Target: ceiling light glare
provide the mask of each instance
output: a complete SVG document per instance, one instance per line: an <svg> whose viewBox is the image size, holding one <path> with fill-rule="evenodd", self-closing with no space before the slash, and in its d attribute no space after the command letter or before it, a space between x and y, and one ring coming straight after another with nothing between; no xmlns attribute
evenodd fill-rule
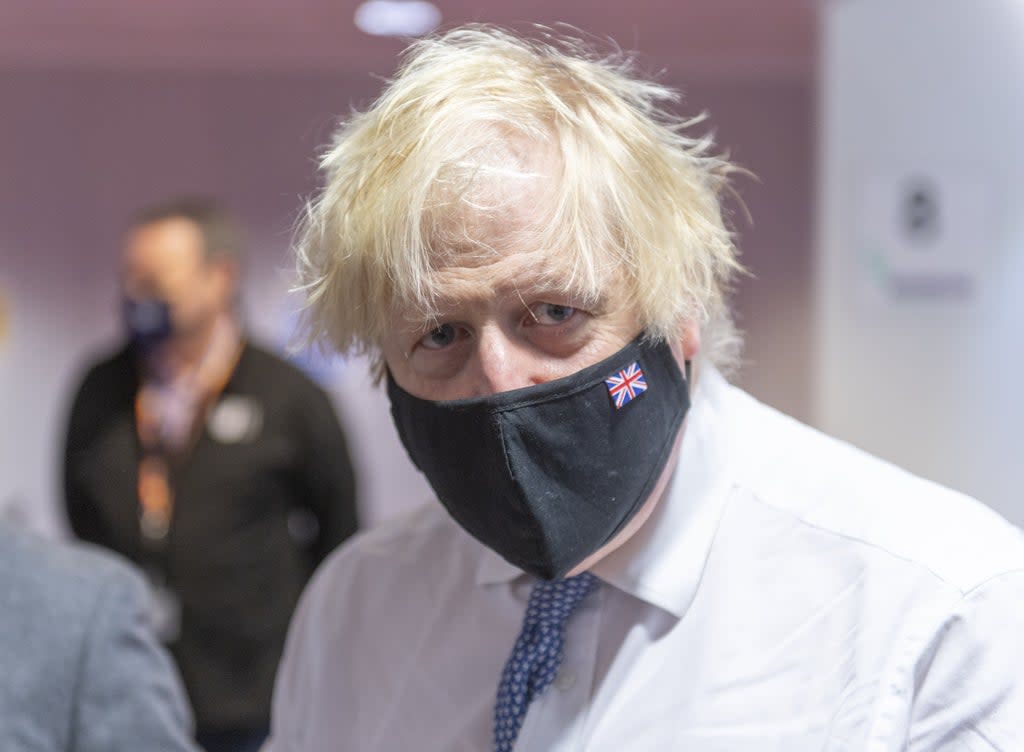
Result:
<svg viewBox="0 0 1024 752"><path fill-rule="evenodd" d="M367 0L356 8L354 20L357 27L365 33L377 36L418 36L428 33L440 25L442 19L440 10L433 4L424 0Z"/></svg>

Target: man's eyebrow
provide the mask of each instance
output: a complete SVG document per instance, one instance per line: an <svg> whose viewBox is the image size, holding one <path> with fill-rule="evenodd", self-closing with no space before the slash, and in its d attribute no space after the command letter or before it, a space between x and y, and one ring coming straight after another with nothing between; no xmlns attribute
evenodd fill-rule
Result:
<svg viewBox="0 0 1024 752"><path fill-rule="evenodd" d="M523 306L534 320L536 323L538 320L536 315L532 309L523 297L519 288L517 287L515 291L519 299Z"/></svg>
<svg viewBox="0 0 1024 752"><path fill-rule="evenodd" d="M560 284L550 279L541 279L525 283L513 284L508 286L509 291L518 297L524 306L528 308L530 303L539 301L550 302L560 302L577 307L583 307L595 313L603 312L607 307L607 296L602 292L593 292L579 288L573 289Z"/></svg>

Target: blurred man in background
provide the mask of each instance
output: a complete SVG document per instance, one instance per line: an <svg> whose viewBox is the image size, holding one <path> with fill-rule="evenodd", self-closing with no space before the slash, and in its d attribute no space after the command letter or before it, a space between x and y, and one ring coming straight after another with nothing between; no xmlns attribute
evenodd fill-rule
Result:
<svg viewBox="0 0 1024 752"><path fill-rule="evenodd" d="M170 658L157 641L148 622L148 594L141 577L113 555L84 546L47 543L0 522L0 677L0 750L20 752L193 752L191 719L181 684Z"/></svg>
<svg viewBox="0 0 1024 752"><path fill-rule="evenodd" d="M616 751L1023 750L1024 744L1024 536L980 503L917 478L785 417L729 384L723 376L735 339L725 298L739 265L720 202L734 168L668 110L674 92L636 75L626 60L589 55L571 40L528 41L491 28L469 27L417 42L375 105L344 123L323 161L327 184L313 206L297 251L314 325L342 350L360 346L378 355L399 436L441 502L369 533L322 566L296 613L275 695L272 747L276 752Z"/></svg>
<svg viewBox="0 0 1024 752"><path fill-rule="evenodd" d="M255 749L266 734L272 685L289 618L303 585L318 561L356 530L354 477L344 437L327 396L299 370L246 340L236 312L241 244L238 230L222 208L205 200L179 199L141 212L128 231L123 258L123 313L129 340L118 352L90 367L73 401L67 436L64 470L67 513L77 536L120 552L143 567L154 588L152 619L176 658L195 711L199 741L211 752Z"/></svg>

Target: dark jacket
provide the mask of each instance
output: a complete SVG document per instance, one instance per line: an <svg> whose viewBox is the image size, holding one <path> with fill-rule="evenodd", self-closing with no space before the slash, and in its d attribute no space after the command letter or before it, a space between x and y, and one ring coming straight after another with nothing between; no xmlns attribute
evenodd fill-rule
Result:
<svg viewBox="0 0 1024 752"><path fill-rule="evenodd" d="M139 382L132 352L127 348L94 366L85 377L71 408L65 455L65 494L70 523L78 537L110 548L162 575L181 601L181 636L170 645L191 698L199 731L257 728L267 725L274 677L293 607L314 566L356 529L353 471L343 435L327 395L298 369L261 349L247 344L232 376L213 408L192 453L169 472L176 503L164 552L155 557L142 545L138 517L137 477L140 449L135 426L134 401ZM224 406L243 407L250 424L216 422Z"/></svg>

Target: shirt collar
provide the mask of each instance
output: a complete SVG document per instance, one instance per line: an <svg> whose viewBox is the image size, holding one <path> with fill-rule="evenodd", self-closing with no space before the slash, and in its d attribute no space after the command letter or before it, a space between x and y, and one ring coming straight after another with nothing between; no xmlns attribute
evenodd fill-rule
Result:
<svg viewBox="0 0 1024 752"><path fill-rule="evenodd" d="M701 363L675 469L665 495L641 529L621 547L596 564L591 571L607 583L680 618L684 615L695 595L731 483L726 470L723 434L728 393L731 388L719 372L708 363ZM482 545L476 580L479 585L509 582L525 574L488 548Z"/></svg>

